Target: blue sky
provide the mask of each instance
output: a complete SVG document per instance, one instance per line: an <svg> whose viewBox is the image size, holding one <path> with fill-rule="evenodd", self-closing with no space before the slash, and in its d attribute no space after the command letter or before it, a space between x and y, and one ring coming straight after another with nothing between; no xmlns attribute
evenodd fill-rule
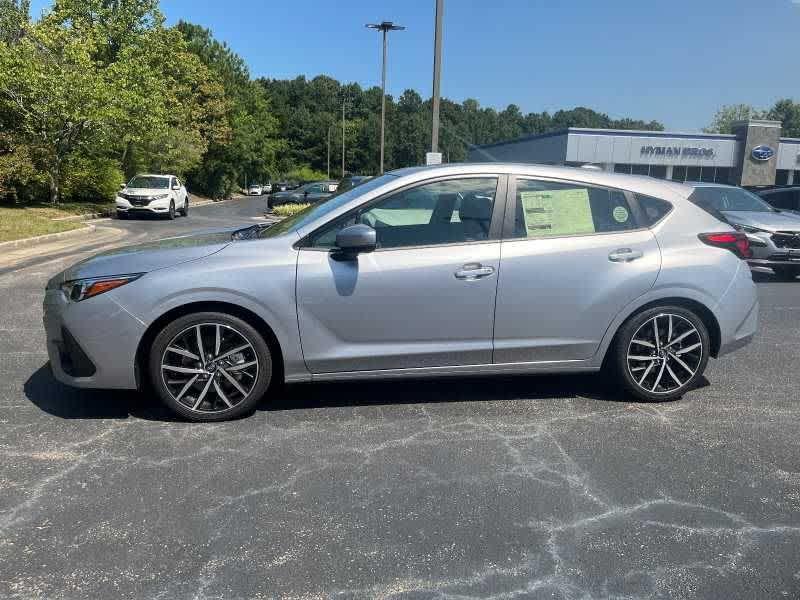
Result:
<svg viewBox="0 0 800 600"><path fill-rule="evenodd" d="M660 120L670 129L693 131L705 126L721 104L747 103L766 108L781 96L800 100L800 1L796 0L539 0L446 0L442 94L457 101L473 96L483 105L501 109L514 102L525 112L587 106L611 115ZM364 28L364 23L391 19L409 28L390 35L388 92L396 96L407 88L417 89L425 98L431 94L434 0L162 0L162 9L171 24L182 18L208 27L247 61L254 76L285 78L323 74L368 86L380 84L380 34ZM46 0L33 0L33 16L51 3Z"/></svg>

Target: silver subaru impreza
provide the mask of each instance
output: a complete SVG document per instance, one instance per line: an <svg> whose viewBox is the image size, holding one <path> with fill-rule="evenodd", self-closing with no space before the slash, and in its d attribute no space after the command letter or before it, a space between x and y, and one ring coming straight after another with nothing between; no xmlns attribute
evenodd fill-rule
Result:
<svg viewBox="0 0 800 600"><path fill-rule="evenodd" d="M275 225L201 233L108 252L79 263L53 278L47 285L44 319L53 374L62 382L78 387L136 389L150 383L162 400L182 418L207 421L228 419L251 412L262 397L276 392L276 383L373 378L610 371L628 395L641 400L671 400L690 390L702 376L708 360L746 345L757 331L758 297L746 260L750 255L747 237L689 201L694 189L670 182L571 168L507 164L458 165L397 170L329 199Z"/></svg>

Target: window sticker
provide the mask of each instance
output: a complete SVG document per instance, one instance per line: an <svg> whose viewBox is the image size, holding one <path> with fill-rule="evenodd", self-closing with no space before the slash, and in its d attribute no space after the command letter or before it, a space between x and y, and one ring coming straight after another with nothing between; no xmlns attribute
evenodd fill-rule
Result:
<svg viewBox="0 0 800 600"><path fill-rule="evenodd" d="M595 229L591 211L589 193L586 188L530 191L521 191L520 196L527 237L537 237L594 233Z"/></svg>
<svg viewBox="0 0 800 600"><path fill-rule="evenodd" d="M624 223L628 221L629 217L629 212L625 207L621 206L616 206L613 210L612 214L615 221L619 223Z"/></svg>

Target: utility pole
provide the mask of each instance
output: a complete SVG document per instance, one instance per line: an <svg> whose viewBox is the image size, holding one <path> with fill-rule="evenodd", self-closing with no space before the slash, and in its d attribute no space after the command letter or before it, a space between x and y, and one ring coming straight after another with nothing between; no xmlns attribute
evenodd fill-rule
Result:
<svg viewBox="0 0 800 600"><path fill-rule="evenodd" d="M343 97L342 108L342 168L341 166L342 173L341 175L343 179L345 176L345 107L346 97Z"/></svg>
<svg viewBox="0 0 800 600"><path fill-rule="evenodd" d="M331 126L329 125L327 133L327 177L330 181L331 174L330 173L331 145Z"/></svg>
<svg viewBox="0 0 800 600"><path fill-rule="evenodd" d="M439 129L440 95L441 65L443 25L444 0L436 0L435 35L433 85L432 110L432 137L431 152L438 153Z"/></svg>
<svg viewBox="0 0 800 600"><path fill-rule="evenodd" d="M383 44L382 81L381 122L380 147L380 174L384 174L385 138L385 111L386 89L387 51L387 35L388 31L404 30L406 27L397 25L389 21L385 21L378 24L367 24L365 27L378 30L382 32Z"/></svg>

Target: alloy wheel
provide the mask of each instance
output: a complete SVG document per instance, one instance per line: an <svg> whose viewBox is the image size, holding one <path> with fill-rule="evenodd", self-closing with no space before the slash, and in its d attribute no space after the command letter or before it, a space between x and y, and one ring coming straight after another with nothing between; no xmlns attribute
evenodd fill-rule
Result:
<svg viewBox="0 0 800 600"><path fill-rule="evenodd" d="M651 394L670 394L682 388L692 380L702 364L704 349L702 336L696 327L685 317L670 313L662 313L652 317L639 327L632 337L627 349L627 364L630 375L637 386Z"/></svg>
<svg viewBox="0 0 800 600"><path fill-rule="evenodd" d="M208 322L190 326L174 336L166 348L161 359L161 377L168 391L174 400L192 411L207 414L229 410L240 404L250 396L258 380L259 368L259 358L251 341L241 332L227 324Z"/></svg>

